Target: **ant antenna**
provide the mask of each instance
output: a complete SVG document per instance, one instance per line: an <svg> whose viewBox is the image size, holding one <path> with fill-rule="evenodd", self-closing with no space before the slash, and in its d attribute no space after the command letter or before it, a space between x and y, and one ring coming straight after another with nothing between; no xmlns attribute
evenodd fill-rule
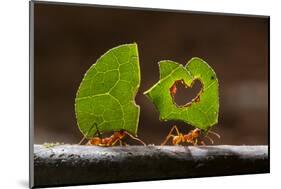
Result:
<svg viewBox="0 0 281 189"><path fill-rule="evenodd" d="M208 133L210 133L214 135L218 138L220 139L221 138L219 134L215 132L211 131L208 131Z"/></svg>
<svg viewBox="0 0 281 189"><path fill-rule="evenodd" d="M133 139L138 141L144 145L145 147L146 145L143 141L138 138L135 137L126 131L123 132L125 133L131 137Z"/></svg>
<svg viewBox="0 0 281 189"><path fill-rule="evenodd" d="M205 137L208 138L211 143L214 144L214 143L213 139L206 135Z"/></svg>

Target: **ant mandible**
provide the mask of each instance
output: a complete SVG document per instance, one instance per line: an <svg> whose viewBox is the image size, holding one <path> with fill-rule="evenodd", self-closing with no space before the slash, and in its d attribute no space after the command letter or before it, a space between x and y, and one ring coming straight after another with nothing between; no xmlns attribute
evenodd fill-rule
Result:
<svg viewBox="0 0 281 189"><path fill-rule="evenodd" d="M184 134L180 133L176 125L174 125L170 131L166 138L161 144L161 145L165 145L171 137L172 139L172 144L174 145L178 145L181 143L188 143L193 145L197 145L198 143L198 139L201 133L201 131L199 128L195 128L195 129L190 131L188 134ZM214 135L219 138L220 138L220 135L214 132L210 131L208 131L206 135L204 137L208 138L213 145L214 141L208 136L208 133L210 133ZM171 133L175 130L176 131L176 135L174 135ZM202 139L201 144L205 145L204 141Z"/></svg>

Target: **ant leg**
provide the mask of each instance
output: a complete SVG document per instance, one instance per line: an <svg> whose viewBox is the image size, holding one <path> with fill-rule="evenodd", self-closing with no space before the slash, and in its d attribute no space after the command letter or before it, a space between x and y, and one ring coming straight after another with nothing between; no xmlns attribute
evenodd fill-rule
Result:
<svg viewBox="0 0 281 189"><path fill-rule="evenodd" d="M84 136L80 141L78 144L79 145L83 144L82 143L86 138L86 136Z"/></svg>
<svg viewBox="0 0 281 189"><path fill-rule="evenodd" d="M177 135L180 135L180 133L176 125L173 126L173 127L176 131Z"/></svg>
<svg viewBox="0 0 281 189"><path fill-rule="evenodd" d="M90 129L86 134L87 136L88 134L92 129L95 125L96 129L96 131L94 135L94 137L97 133L98 135L99 136L97 137L102 138L101 134L98 129L97 126L97 125L95 122ZM78 144L79 145L83 144L82 143L86 138L85 134Z"/></svg>
<svg viewBox="0 0 281 189"><path fill-rule="evenodd" d="M199 142L203 145L206 146L205 142L203 140Z"/></svg>
<svg viewBox="0 0 281 189"><path fill-rule="evenodd" d="M218 138L220 139L221 138L219 134L215 132L211 131L208 131L208 133L210 133L214 135Z"/></svg>
<svg viewBox="0 0 281 189"><path fill-rule="evenodd" d="M173 130L176 130L177 135L179 136L179 134L180 134L178 129L176 125L174 125L171 129L169 133L165 139L161 144L161 145L165 145L170 138L171 137L175 135L172 135Z"/></svg>
<svg viewBox="0 0 281 189"><path fill-rule="evenodd" d="M198 143L198 139L196 138L193 145L196 146L197 146Z"/></svg>
<svg viewBox="0 0 281 189"><path fill-rule="evenodd" d="M125 131L125 133L133 139L139 142L145 146L147 145L143 142L143 141L136 137L135 137L129 133Z"/></svg>
<svg viewBox="0 0 281 189"><path fill-rule="evenodd" d="M85 134L83 137L78 144L79 145L83 144L82 143L86 138ZM94 137L96 134L95 132ZM89 133L86 134L87 136L88 134ZM101 138L101 137L100 136L100 138ZM87 144L88 144L88 143L87 142Z"/></svg>
<svg viewBox="0 0 281 189"><path fill-rule="evenodd" d="M120 139L116 139L113 143L112 141L112 145L111 143L110 146L114 146L119 140L119 145L121 140ZM120 146L122 146L121 144Z"/></svg>
<svg viewBox="0 0 281 189"><path fill-rule="evenodd" d="M175 137L175 135L169 134L166 138L164 142L161 143L161 146L165 145L167 142L171 137ZM173 143L173 145L177 145L180 143L178 142L174 143L176 144Z"/></svg>
<svg viewBox="0 0 281 189"><path fill-rule="evenodd" d="M197 146L198 144L198 139L196 137L194 140L186 141L184 141L188 144L192 144L193 146Z"/></svg>
<svg viewBox="0 0 281 189"><path fill-rule="evenodd" d="M129 145L121 140L119 140L120 147L121 146L127 146Z"/></svg>

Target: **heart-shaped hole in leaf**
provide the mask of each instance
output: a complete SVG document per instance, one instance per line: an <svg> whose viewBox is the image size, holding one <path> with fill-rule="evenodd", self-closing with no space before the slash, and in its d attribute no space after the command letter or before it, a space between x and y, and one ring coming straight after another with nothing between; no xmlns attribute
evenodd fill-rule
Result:
<svg viewBox="0 0 281 189"><path fill-rule="evenodd" d="M218 88L219 88L218 80L214 71L203 59L195 57L189 60L185 66L176 62L168 60L159 61L160 80L144 93L154 104L159 112L159 117L161 121L169 121L171 120L182 121L196 128L206 131L212 127L218 122L219 100ZM176 88L172 87L176 80L181 80L183 79L190 88L182 94L185 97L181 97L180 86ZM196 94L200 87L197 88L196 79L200 80L202 86L200 92ZM189 103L188 95L193 95L189 98L193 98ZM179 100L182 99L182 101L178 101L177 95L179 95ZM176 103L180 105L185 104L179 107ZM179 88L179 91L174 89ZM175 95L176 100L173 100ZM175 85L179 84L177 81ZM195 85L192 87L191 83ZM194 93L190 92L194 90Z"/></svg>
<svg viewBox="0 0 281 189"><path fill-rule="evenodd" d="M184 81L185 80L179 80L175 81L173 85L170 88L170 94L172 98L174 103L179 107L185 107L189 106L194 102L199 102L200 100L200 96L202 92L203 86L200 80L199 79L195 79L197 80L194 80L191 86L192 87L187 86Z"/></svg>

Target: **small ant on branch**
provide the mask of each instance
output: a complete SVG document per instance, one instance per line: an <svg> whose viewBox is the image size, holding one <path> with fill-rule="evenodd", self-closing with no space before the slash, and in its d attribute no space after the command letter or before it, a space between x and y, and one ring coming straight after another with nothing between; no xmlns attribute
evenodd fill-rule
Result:
<svg viewBox="0 0 281 189"><path fill-rule="evenodd" d="M101 134L98 129L96 124L95 123L96 128L96 132L94 135L98 134L97 135L97 136L90 139L86 144L87 145L104 146L102 147L114 146L118 141L121 147L123 145L127 145L126 143L122 141L123 138L127 136L128 136L146 146L146 145L143 141L124 130L116 131L109 137L102 138ZM78 143L81 144L86 137L85 137Z"/></svg>
<svg viewBox="0 0 281 189"><path fill-rule="evenodd" d="M102 138L100 137L94 137L88 141L87 145L105 146L114 146L118 141L121 147L122 146L122 144L128 145L122 141L123 138L128 135L128 136L144 145L144 146L146 145L143 141L136 137L135 137L126 131L124 130L120 130L122 131L115 132L109 137Z"/></svg>
<svg viewBox="0 0 281 189"><path fill-rule="evenodd" d="M180 133L176 125L174 125L170 131L166 138L161 144L161 145L165 145L171 137L172 139L172 144L174 145L178 145L182 143L186 143L194 145L197 145L198 143L198 139L201 134L202 133L200 129L198 128L195 129L190 131L189 133L185 134ZM212 131L208 131L206 135L203 136L207 138L208 138L211 143L213 144L214 142L212 138L208 136L209 133L212 134L218 138L220 138L220 135ZM199 142L203 145L205 145L205 143L203 140ZM176 135L174 135L171 133L175 130L176 131Z"/></svg>

